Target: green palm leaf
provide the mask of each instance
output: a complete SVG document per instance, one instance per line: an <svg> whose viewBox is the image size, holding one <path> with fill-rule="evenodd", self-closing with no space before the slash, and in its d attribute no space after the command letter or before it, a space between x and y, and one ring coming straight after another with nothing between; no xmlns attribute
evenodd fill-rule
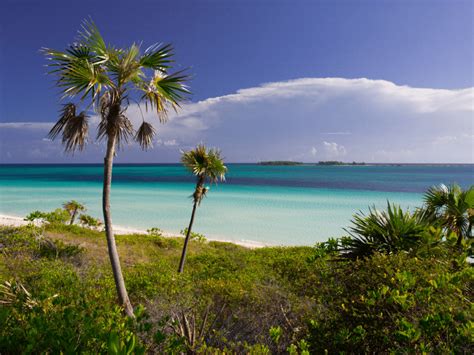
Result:
<svg viewBox="0 0 474 355"><path fill-rule="evenodd" d="M173 57L173 49L170 43L163 46L160 44L154 44L146 49L144 53L139 62L142 67L148 68L165 72L171 66L169 65L174 61L170 59Z"/></svg>
<svg viewBox="0 0 474 355"><path fill-rule="evenodd" d="M185 168L194 174L198 179L196 190L193 196L195 202L200 203L205 196L207 191L203 186L206 180L216 183L218 180L224 181L227 168L224 164L222 157L220 155L220 151L216 149L207 149L202 143L194 149L186 152L183 152L181 160Z"/></svg>

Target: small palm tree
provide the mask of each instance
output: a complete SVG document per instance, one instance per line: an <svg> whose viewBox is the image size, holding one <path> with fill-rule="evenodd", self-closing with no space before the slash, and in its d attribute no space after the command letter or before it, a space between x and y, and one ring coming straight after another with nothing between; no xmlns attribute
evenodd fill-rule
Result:
<svg viewBox="0 0 474 355"><path fill-rule="evenodd" d="M80 203L74 200L72 200L63 204L63 208L69 213L71 217L69 225L70 224L71 226L74 222L76 218L78 213L86 211L86 207Z"/></svg>
<svg viewBox="0 0 474 355"><path fill-rule="evenodd" d="M402 210L401 207L387 202L387 210L379 211L374 207L369 209L368 215L361 213L355 214L352 221L352 226L347 229L349 236L342 240L343 247L341 249L343 257L354 259L367 257L377 252L387 254L394 253L400 251L408 251L414 249L422 241L422 237L428 226L427 222L422 218L421 214Z"/></svg>
<svg viewBox="0 0 474 355"><path fill-rule="evenodd" d="M464 191L460 186L455 184L448 187L442 183L441 185L432 187L428 189L424 196L424 204L423 209L425 214L432 217L433 222L438 223L443 227L457 235L457 246L461 246L463 239L472 236L472 226L474 222L474 185Z"/></svg>
<svg viewBox="0 0 474 355"><path fill-rule="evenodd" d="M64 97L73 100L64 105L58 121L48 135L53 139L61 134L63 143L67 152L83 149L88 139L89 124L88 113L93 107L101 118L97 128L97 140L106 140L102 201L105 229L111 264L120 304L124 307L126 314L133 318L133 309L129 300L122 274L113 231L110 209L110 195L113 161L117 148L134 137L144 150L151 146L155 131L152 125L144 120L136 132L126 114L130 101L144 102L147 109L154 109L161 122L165 122L169 108L176 110L189 92L185 85L188 77L181 72L169 73L173 55L171 45L152 45L142 53L140 45L132 44L129 48L121 49L106 44L94 23L90 21L85 21L77 41L62 51L43 49L49 61L50 73L58 76L57 85L61 90ZM81 106L85 108L81 113L77 109Z"/></svg>
<svg viewBox="0 0 474 355"><path fill-rule="evenodd" d="M183 272L187 248L190 237L195 215L196 209L207 194L208 188L204 186L207 180L212 183L221 180L221 181L225 180L225 174L227 169L220 155L220 151L216 149L207 149L204 145L200 144L195 149L183 153L181 160L185 167L196 176L197 180L195 190L192 196L193 200L193 208L183 247L182 253L178 270L179 274Z"/></svg>

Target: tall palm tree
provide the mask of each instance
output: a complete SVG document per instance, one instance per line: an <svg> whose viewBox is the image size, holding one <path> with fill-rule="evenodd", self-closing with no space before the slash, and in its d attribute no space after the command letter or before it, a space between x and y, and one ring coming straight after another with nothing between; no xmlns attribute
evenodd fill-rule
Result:
<svg viewBox="0 0 474 355"><path fill-rule="evenodd" d="M171 45L154 44L142 52L140 46L134 43L128 48L121 49L106 44L95 24L91 21L85 21L76 41L62 52L44 47L43 51L49 61L50 73L57 76L57 86L62 90L62 99L68 98L72 101L65 104L58 120L49 133L49 137L53 139L61 134L63 143L67 152L83 149L88 139L89 113L93 107L101 118L97 128L97 139L106 141L106 152L104 160L103 197L103 211L106 235L110 259L119 300L127 315L133 318L133 310L124 283L112 227L110 208L110 195L113 161L117 148L132 138L136 140L144 150L150 147L155 133L153 126L144 120L136 132L125 112L131 100L137 103L144 102L147 109L155 110L160 121L165 122L170 108L177 110L189 92L185 84L189 77L181 72L170 73L173 54ZM83 111L77 112L82 105Z"/></svg>
<svg viewBox="0 0 474 355"><path fill-rule="evenodd" d="M73 224L78 213L86 211L86 207L80 203L74 200L72 200L63 204L63 208L69 213L71 217L69 225L70 224L71 226Z"/></svg>
<svg viewBox="0 0 474 355"><path fill-rule="evenodd" d="M472 226L474 222L474 185L465 191L458 185L454 184L448 187L443 184L431 187L427 190L424 196L424 209L427 215L431 215L434 219L437 222L443 227L457 235L457 245L461 246L463 239L467 237L472 237Z"/></svg>
<svg viewBox="0 0 474 355"><path fill-rule="evenodd" d="M181 160L185 167L196 176L197 180L195 190L192 196L193 200L193 207L190 222L187 231L184 243L178 271L179 273L183 273L188 243L190 238L196 210L207 193L208 188L204 186L207 180L212 183L213 182L217 183L218 180L224 181L227 169L220 155L220 151L216 149L207 149L202 143L193 150L187 152L183 152Z"/></svg>

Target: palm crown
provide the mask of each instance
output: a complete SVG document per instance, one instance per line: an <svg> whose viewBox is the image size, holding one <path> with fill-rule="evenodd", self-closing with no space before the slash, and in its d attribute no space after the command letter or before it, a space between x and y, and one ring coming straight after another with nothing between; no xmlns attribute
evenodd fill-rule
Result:
<svg viewBox="0 0 474 355"><path fill-rule="evenodd" d="M152 125L144 120L142 124L136 132L125 113L130 100L145 104L146 109L155 109L161 123L166 121L169 108L176 110L189 93L185 83L189 77L182 72L168 73L172 63L173 51L171 45L154 44L142 52L139 44L132 44L128 49L120 49L107 45L93 22L85 21L79 34L79 38L63 52L46 48L42 50L49 60L50 73L57 75L57 84L62 92L62 98L68 98L76 101L65 104L58 120L48 135L53 139L62 133L62 139L66 151L82 150L87 142L88 134L88 112L92 106L97 110L101 118L98 128L97 139L112 138L119 144L133 137L145 149L151 146L155 131ZM90 101L83 111L78 114L77 109L89 97Z"/></svg>
<svg viewBox="0 0 474 355"><path fill-rule="evenodd" d="M460 186L456 185L449 186L441 185L432 187L428 189L424 196L425 210L435 218L445 227L458 235L458 245L464 236L470 237L470 230L474 221L474 186L466 190L462 190Z"/></svg>
<svg viewBox="0 0 474 355"><path fill-rule="evenodd" d="M198 177L198 182L196 190L193 196L195 202L200 203L202 199L205 195L206 191L202 186L207 178L210 182L224 181L225 179L225 174L227 171L227 167L225 166L219 150L211 148L212 149L207 149L204 145L200 144L194 149L183 153L181 160L184 166L196 176Z"/></svg>

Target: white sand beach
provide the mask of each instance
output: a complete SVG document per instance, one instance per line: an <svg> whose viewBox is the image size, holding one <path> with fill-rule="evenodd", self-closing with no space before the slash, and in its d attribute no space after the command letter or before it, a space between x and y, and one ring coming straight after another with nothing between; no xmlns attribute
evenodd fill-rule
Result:
<svg viewBox="0 0 474 355"><path fill-rule="evenodd" d="M8 226L17 227L24 226L29 223L22 218L23 217L0 214L0 225L4 226ZM241 241L237 241L221 239L217 239L207 238L208 240L213 241L227 242L232 243L249 248L259 248L268 246L272 245L259 242L247 240ZM120 226L114 226L114 232L117 234L147 234L147 231L138 229L131 228ZM171 233L172 232L161 231L161 234L165 237L183 237L181 234ZM36 222L37 226L41 224L40 222Z"/></svg>

